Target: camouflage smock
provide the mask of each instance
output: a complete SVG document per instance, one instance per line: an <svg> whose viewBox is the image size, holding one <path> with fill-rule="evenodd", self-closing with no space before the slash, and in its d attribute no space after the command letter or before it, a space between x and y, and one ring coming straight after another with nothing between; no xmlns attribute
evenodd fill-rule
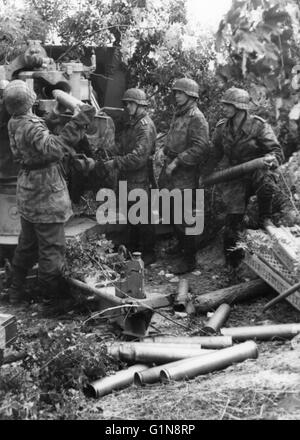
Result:
<svg viewBox="0 0 300 440"><path fill-rule="evenodd" d="M79 142L83 135L83 131L74 121L70 121L62 130L59 136L50 134L44 120L31 113L10 118L8 126L11 150L15 159L21 166L18 176L17 185L17 204L20 215L28 221L35 223L61 223L67 221L72 214L72 209L69 194L60 163L68 147Z"/></svg>
<svg viewBox="0 0 300 440"><path fill-rule="evenodd" d="M119 180L127 180L128 191L137 188L148 190L150 185L150 171L149 163L150 157L154 152L157 133L154 123L150 117L145 111L138 116L132 119L128 124L121 137L120 145L118 149L119 155L114 158L114 164L119 171Z"/></svg>
<svg viewBox="0 0 300 440"><path fill-rule="evenodd" d="M161 173L159 180L159 187L170 189L176 188L183 189L193 189L198 187L199 169L207 160L209 149L209 131L208 124L203 114L198 108L196 102L192 101L188 101L187 105L175 113L165 143L164 152L166 156L166 161ZM172 174L170 178L165 173L166 168L176 157L179 161L179 164Z"/></svg>
<svg viewBox="0 0 300 440"><path fill-rule="evenodd" d="M223 119L218 122L213 137L213 147L212 156L215 163L219 162L222 158L221 166L222 170L269 154L274 154L280 165L284 157L281 147L270 125L263 119L258 116L247 114L237 133L233 133L232 125L230 119ZM230 182L223 182L221 188L224 202L227 207L227 211L233 213L244 213L246 206L246 197L247 187L251 181L257 186L260 181L262 185L265 178L271 181L276 181L276 175L273 171L260 169L241 178Z"/></svg>

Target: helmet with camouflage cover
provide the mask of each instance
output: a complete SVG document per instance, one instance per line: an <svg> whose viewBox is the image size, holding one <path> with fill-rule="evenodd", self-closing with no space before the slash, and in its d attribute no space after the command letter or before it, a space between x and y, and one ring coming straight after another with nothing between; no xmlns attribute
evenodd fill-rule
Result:
<svg viewBox="0 0 300 440"><path fill-rule="evenodd" d="M148 104L145 92L143 90L136 88L133 88L126 90L122 99L123 102L134 102L139 105L145 106L149 105Z"/></svg>
<svg viewBox="0 0 300 440"><path fill-rule="evenodd" d="M6 107L8 112L12 115L16 116L24 114L31 108L34 103L36 99L36 95L34 91L29 88L26 83L21 80L14 80L5 87L3 96Z"/></svg>
<svg viewBox="0 0 300 440"><path fill-rule="evenodd" d="M221 102L225 104L230 104L237 108L237 109L244 110L248 110L250 106L250 98L249 94L246 90L234 87L231 87L225 92Z"/></svg>
<svg viewBox="0 0 300 440"><path fill-rule="evenodd" d="M174 91L178 90L183 92L187 95L191 97L199 98L199 87L197 83L193 80L188 78L181 78L176 80L175 81L172 90Z"/></svg>

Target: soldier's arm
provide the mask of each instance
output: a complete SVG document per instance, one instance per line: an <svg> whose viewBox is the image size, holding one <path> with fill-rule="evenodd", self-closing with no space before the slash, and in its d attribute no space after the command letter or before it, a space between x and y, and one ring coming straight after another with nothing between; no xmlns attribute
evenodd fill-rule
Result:
<svg viewBox="0 0 300 440"><path fill-rule="evenodd" d="M179 162L187 166L194 166L201 163L206 162L209 154L209 134L208 125L203 115L196 115L191 118L188 130L188 134L189 142L191 146L186 150L178 155L177 158Z"/></svg>
<svg viewBox="0 0 300 440"><path fill-rule="evenodd" d="M26 124L23 130L24 139L31 144L34 150L40 153L44 160L51 160L55 159L60 160L64 157L65 151L63 141L59 136L51 135L45 124L37 120L29 122L31 124Z"/></svg>
<svg viewBox="0 0 300 440"><path fill-rule="evenodd" d="M122 142L114 142L114 144L110 146L109 152L110 156L115 157L113 156L118 156L123 154L123 151Z"/></svg>
<svg viewBox="0 0 300 440"><path fill-rule="evenodd" d="M263 155L271 154L275 156L279 164L282 164L284 159L284 155L281 147L273 130L269 124L265 122L260 124L257 139L259 144L262 148Z"/></svg>
<svg viewBox="0 0 300 440"><path fill-rule="evenodd" d="M42 154L44 159L56 159L60 160L66 152L76 153L74 149L73 149L84 136L86 128L87 120L85 116L80 112L70 120L62 129L59 135L55 135L50 133L45 123L39 119L33 120L29 124L25 124L24 131L25 138L34 146L34 148Z"/></svg>
<svg viewBox="0 0 300 440"><path fill-rule="evenodd" d="M151 134L150 130L148 125L145 126L141 125L137 128L136 139L136 146L133 151L125 155L121 156L116 156L114 159L114 165L120 170L127 171L131 171L136 170L144 166L148 161L149 156L151 152L152 141Z"/></svg>

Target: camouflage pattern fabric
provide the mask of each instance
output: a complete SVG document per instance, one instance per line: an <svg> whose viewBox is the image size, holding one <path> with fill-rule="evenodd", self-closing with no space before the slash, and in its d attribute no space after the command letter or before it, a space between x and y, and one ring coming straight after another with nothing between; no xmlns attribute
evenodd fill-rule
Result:
<svg viewBox="0 0 300 440"><path fill-rule="evenodd" d="M197 104L194 100L188 101L184 107L175 113L165 143L164 152L166 156L166 160L159 179L159 187L170 189L176 188L183 189L195 189L198 185L199 169L207 160L209 148L209 133L208 124L202 112L198 109ZM170 178L165 173L166 168L176 157L179 161L179 164L172 174Z"/></svg>
<svg viewBox="0 0 300 440"><path fill-rule="evenodd" d="M103 112L95 118L93 124L91 128L86 135L95 160L101 159L106 161L110 156L112 150L113 152L115 141L115 126L113 121L111 117Z"/></svg>
<svg viewBox="0 0 300 440"><path fill-rule="evenodd" d="M64 257L65 253L65 244L64 223L33 223L27 221L21 216L21 231L17 248L16 248L13 260L13 265L14 271L27 273L38 261L38 280L50 289L56 287L64 271L65 263Z"/></svg>
<svg viewBox="0 0 300 440"><path fill-rule="evenodd" d="M221 165L222 170L269 154L274 154L279 164L282 163L284 156L280 145L270 125L260 117L247 114L245 119L238 131L234 134L230 119L223 119L219 121L214 132L212 156L215 163L219 162L222 158ZM221 188L223 200L227 207L227 212L233 214L241 214L245 212L246 206L250 196L255 194L265 202L258 201L261 208L265 203L265 215L269 214L272 207L271 204L275 205L274 199L278 199L275 203L280 204L280 197L277 186L277 173L272 171L267 170L258 170L243 177L243 178L222 184Z"/></svg>
<svg viewBox="0 0 300 440"><path fill-rule="evenodd" d="M67 221L72 214L71 203L66 183L60 163L66 151L72 151L72 146L77 144L84 135L84 129L73 120L66 124L59 136L50 134L44 121L32 113L10 118L8 129L11 149L15 159L19 163L21 168L18 176L17 189L17 204L20 215L28 221L35 223L61 223Z"/></svg>
<svg viewBox="0 0 300 440"><path fill-rule="evenodd" d="M137 188L148 190L150 185L150 179L149 164L150 156L155 152L155 143L157 134L155 126L152 120L144 110L139 116L132 119L127 126L121 137L120 145L117 151L119 154L114 159L114 164L119 172L119 180L127 180L128 191Z"/></svg>

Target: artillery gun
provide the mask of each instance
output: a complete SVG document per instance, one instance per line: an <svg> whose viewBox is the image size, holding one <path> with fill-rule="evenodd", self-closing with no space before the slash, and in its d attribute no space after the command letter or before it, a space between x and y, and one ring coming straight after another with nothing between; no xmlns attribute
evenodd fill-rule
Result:
<svg viewBox="0 0 300 440"><path fill-rule="evenodd" d="M95 91L92 86L91 77L96 67L94 61L87 67L80 62L74 61L58 63L48 56L46 51L37 40L29 40L25 51L7 65L0 66L0 87L4 88L6 83L15 79L20 79L26 82L28 86L36 92L37 98L33 108L34 113L46 119L52 113L57 114L57 119L54 133L59 134L59 130L72 116L75 107L82 102L92 104L97 110L95 121L88 131L87 138L90 151L96 154L100 150L106 151L114 141L115 129L113 120L106 112L122 111L122 109L109 107L100 108ZM20 229L20 223L16 203L16 184L19 167L13 158L9 145L9 140L7 130L7 123L10 117L6 111L0 91L0 218L0 258L6 248L16 245ZM89 161L82 161L77 164L89 165ZM122 93L120 89L120 103ZM82 152L79 145L78 152Z"/></svg>

